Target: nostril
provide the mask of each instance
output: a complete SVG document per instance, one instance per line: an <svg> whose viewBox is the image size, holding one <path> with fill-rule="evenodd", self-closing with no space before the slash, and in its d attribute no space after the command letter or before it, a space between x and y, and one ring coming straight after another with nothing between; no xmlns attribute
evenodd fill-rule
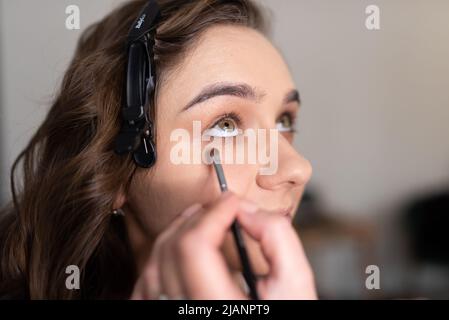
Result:
<svg viewBox="0 0 449 320"><path fill-rule="evenodd" d="M302 166L295 169L295 172L292 172L291 177L288 182L292 185L303 185L307 184L310 180L312 175L312 167L309 161L305 160L306 163Z"/></svg>

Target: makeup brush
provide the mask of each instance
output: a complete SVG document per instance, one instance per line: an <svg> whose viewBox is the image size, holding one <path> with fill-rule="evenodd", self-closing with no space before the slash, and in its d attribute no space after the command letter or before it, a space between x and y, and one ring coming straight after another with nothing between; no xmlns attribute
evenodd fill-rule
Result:
<svg viewBox="0 0 449 320"><path fill-rule="evenodd" d="M259 300L255 284L256 280L253 272L251 266L249 259L244 241L241 233L239 224L237 220L234 220L231 229L238 251L243 270L243 276L249 289L250 293L250 297L254 300ZM213 165L215 169L220 186L221 192L225 192L228 190L227 183L225 178L223 169L221 163L219 151L215 148L213 148L210 153L212 159Z"/></svg>

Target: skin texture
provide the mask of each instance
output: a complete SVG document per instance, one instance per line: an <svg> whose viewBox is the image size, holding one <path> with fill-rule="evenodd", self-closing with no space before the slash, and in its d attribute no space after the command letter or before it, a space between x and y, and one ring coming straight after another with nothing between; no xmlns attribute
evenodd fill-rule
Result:
<svg viewBox="0 0 449 320"><path fill-rule="evenodd" d="M189 164L175 165L170 160L170 151L175 143L170 141L170 135L176 128L184 128L192 132L192 121L200 119L203 130L214 123L221 115L232 112L238 113L243 123L241 129L275 128L280 116L285 112L299 113L298 102L283 103L284 97L295 86L287 66L279 52L264 36L255 30L244 27L223 25L209 28L186 57L159 85L157 99L157 144L158 159L152 170L139 170L130 187L129 194L118 197L115 205L124 209L134 252L140 269L144 268L155 239L184 210L195 203L206 204L220 197L220 191L213 167L202 164ZM290 218L295 213L305 187L311 176L312 170L310 163L293 148L292 143L294 134L289 132L279 132L278 169L274 175L259 175L259 164L224 164L223 167L230 191L240 197L256 203L259 207L276 214L282 209L290 208ZM212 98L183 111L183 107L206 86L217 82L245 83L266 93L261 100L255 101L227 95ZM255 272L259 275L267 274L268 265L257 242L244 233L246 243ZM237 270L239 265L230 232L224 242L223 251L230 268ZM146 228L147 236L138 226L136 216Z"/></svg>

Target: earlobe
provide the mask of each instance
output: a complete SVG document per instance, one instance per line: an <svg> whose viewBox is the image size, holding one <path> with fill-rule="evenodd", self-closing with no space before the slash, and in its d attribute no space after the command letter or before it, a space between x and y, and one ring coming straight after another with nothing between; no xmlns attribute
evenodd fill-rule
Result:
<svg viewBox="0 0 449 320"><path fill-rule="evenodd" d="M117 209L123 207L127 200L125 193L123 192L123 188L120 188L120 190L117 194L114 201L112 209Z"/></svg>

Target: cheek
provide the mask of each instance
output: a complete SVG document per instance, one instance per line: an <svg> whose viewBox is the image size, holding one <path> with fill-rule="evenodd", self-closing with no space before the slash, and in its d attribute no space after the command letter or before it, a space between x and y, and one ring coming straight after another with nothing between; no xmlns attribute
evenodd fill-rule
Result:
<svg viewBox="0 0 449 320"><path fill-rule="evenodd" d="M145 213L149 221L153 222L157 228L156 232L159 233L169 225L182 211L195 202L203 202L205 193L197 191L201 190L200 185L206 183L206 178L199 168L189 168L186 166L177 166L168 164L160 167L156 173L150 178L148 184L149 188L148 192L151 193L150 202L154 210L150 210Z"/></svg>
<svg viewBox="0 0 449 320"><path fill-rule="evenodd" d="M217 144L211 144L211 145L218 148L220 152L220 157L225 177L228 185L228 189L238 195L244 197L246 197L250 191L254 186L258 170L258 165L254 163L249 163L248 152L245 142L234 138L228 139L219 139ZM216 177L215 171L213 171L215 184L218 186L218 181Z"/></svg>
<svg viewBox="0 0 449 320"><path fill-rule="evenodd" d="M242 197L246 197L253 186L255 182L255 177L257 172L257 168L253 165L242 164L238 165L234 164L224 164L223 169L227 182L229 190ZM215 183L218 184L217 180L214 176L215 180Z"/></svg>
<svg viewBox="0 0 449 320"><path fill-rule="evenodd" d="M194 203L208 203L219 197L221 193L215 171L212 165L208 165L204 163L186 164L175 164L170 157L173 145L169 143L159 143L157 162L154 167L145 173L140 189L135 193L139 196L134 198L137 214L143 218L153 237L157 235L169 225L176 217L181 212ZM255 182L255 174L257 174L257 166L245 164L228 164L224 163L223 167L229 190L241 196L246 196Z"/></svg>
<svg viewBox="0 0 449 320"><path fill-rule="evenodd" d="M145 189L140 198L139 203L140 210L139 214L144 217L147 224L153 235L157 235L171 223L181 212L194 203L206 203L211 201L219 196L220 192L212 166L204 164L175 164L170 161L170 152L169 148L160 148L159 153L158 160L156 164L144 178Z"/></svg>

